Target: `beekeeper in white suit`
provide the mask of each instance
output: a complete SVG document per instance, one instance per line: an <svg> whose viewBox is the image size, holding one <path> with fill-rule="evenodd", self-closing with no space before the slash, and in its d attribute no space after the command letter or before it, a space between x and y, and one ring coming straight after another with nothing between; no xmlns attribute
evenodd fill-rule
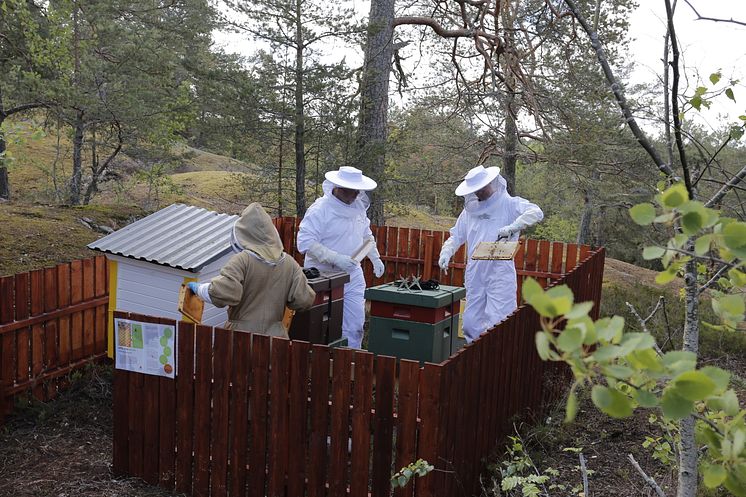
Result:
<svg viewBox="0 0 746 497"><path fill-rule="evenodd" d="M471 260L471 255L480 242L493 242L499 240L517 240L521 230L542 220L543 212L538 206L520 197L511 196L507 191L507 184L498 167L477 166L470 170L455 191L456 195L465 197L465 205L441 250L438 265L446 272L452 257L463 243L467 242L468 256L465 279L466 295L466 306L463 317L463 328L465 337L468 342L475 340L480 334L501 321L517 307L517 278L513 260Z"/></svg>
<svg viewBox="0 0 746 497"><path fill-rule="evenodd" d="M305 255L304 267L315 267L321 270L341 270L350 274L350 281L345 285L344 292L342 335L348 339L348 346L352 348L360 348L363 335L363 328L365 315L364 302L365 281L360 263L351 257L365 245L367 240L374 240L366 212L370 204L366 191L374 190L377 185L374 180L363 175L359 169L343 165L339 170L326 172L323 187L324 195L316 200L309 208L300 224L297 239L297 249ZM380 277L384 271L384 266L374 242L367 254L372 263L375 276Z"/></svg>

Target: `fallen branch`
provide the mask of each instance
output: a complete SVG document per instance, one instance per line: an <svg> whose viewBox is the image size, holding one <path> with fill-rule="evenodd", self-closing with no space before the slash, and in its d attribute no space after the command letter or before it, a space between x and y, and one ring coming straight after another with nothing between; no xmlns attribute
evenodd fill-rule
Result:
<svg viewBox="0 0 746 497"><path fill-rule="evenodd" d="M633 466L642 477L645 481L656 493L660 497L666 497L666 495L654 479L647 475L634 458L632 454L628 454L628 459Z"/></svg>

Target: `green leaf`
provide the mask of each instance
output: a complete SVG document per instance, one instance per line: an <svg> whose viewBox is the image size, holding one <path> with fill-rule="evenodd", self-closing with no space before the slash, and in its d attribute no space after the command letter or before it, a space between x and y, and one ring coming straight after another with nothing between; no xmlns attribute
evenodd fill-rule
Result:
<svg viewBox="0 0 746 497"><path fill-rule="evenodd" d="M637 350L632 352L625 357L632 367L639 369L657 372L663 369L660 358L654 349L647 349L643 350Z"/></svg>
<svg viewBox="0 0 746 497"><path fill-rule="evenodd" d="M730 279L735 286L740 287L746 286L746 273L743 272L737 269L733 268L728 271L728 275Z"/></svg>
<svg viewBox="0 0 746 497"><path fill-rule="evenodd" d="M582 329L578 328L570 328L564 330L557 339L557 347L561 350L567 352L573 352L581 347L584 339L584 334Z"/></svg>
<svg viewBox="0 0 746 497"><path fill-rule="evenodd" d="M712 380L716 388L715 392L720 394L726 391L729 385L730 381L731 373L720 368L715 367L711 366L708 366L698 370L702 373L706 375Z"/></svg>
<svg viewBox="0 0 746 497"><path fill-rule="evenodd" d="M718 83L719 82L721 78L721 74L718 72L714 72L716 73L712 73L709 77L710 82L714 85Z"/></svg>
<svg viewBox="0 0 746 497"><path fill-rule="evenodd" d="M661 247L655 246L648 246L643 249L643 259L648 260L658 259L664 255L665 249Z"/></svg>
<svg viewBox="0 0 746 497"><path fill-rule="evenodd" d="M683 419L692 413L694 406L693 402L686 399L677 394L673 389L667 388L664 392L661 404L664 416L672 420L679 420Z"/></svg>
<svg viewBox="0 0 746 497"><path fill-rule="evenodd" d="M725 91L726 96L733 101L736 102L732 88L727 88Z"/></svg>
<svg viewBox="0 0 746 497"><path fill-rule="evenodd" d="M744 129L740 126L732 126L729 131L729 135L732 139L736 141L740 140L740 138L742 138L744 134Z"/></svg>
<svg viewBox="0 0 746 497"><path fill-rule="evenodd" d="M644 226L648 225L652 223L656 216L655 208L652 204L648 203L642 203L636 205L629 209L630 215L634 222L640 225Z"/></svg>
<svg viewBox="0 0 746 497"><path fill-rule="evenodd" d="M549 357L550 348L550 344L547 335L542 331L538 331L535 336L535 340L538 354L542 360L546 361Z"/></svg>
<svg viewBox="0 0 746 497"><path fill-rule="evenodd" d="M639 350L649 349L655 346L655 339L648 333L626 333L624 336L620 345L624 356L634 351Z"/></svg>
<svg viewBox="0 0 746 497"><path fill-rule="evenodd" d="M741 429L736 429L733 435L733 442L732 449L734 455L739 456L744 449L746 445L746 432Z"/></svg>
<svg viewBox="0 0 746 497"><path fill-rule="evenodd" d="M612 364L601 368L602 374L608 377L611 377L617 379L628 379L634 374L634 370L626 366Z"/></svg>
<svg viewBox="0 0 746 497"><path fill-rule="evenodd" d="M652 408L657 406L659 402L656 396L650 392L646 390L640 389L634 390L634 397L636 401L641 407L648 408Z"/></svg>
<svg viewBox="0 0 746 497"><path fill-rule="evenodd" d="M709 251L713 236L712 234L706 234L699 237L695 242L695 252L699 257L705 254Z"/></svg>
<svg viewBox="0 0 746 497"><path fill-rule="evenodd" d="M565 316L568 320L577 319L588 315L594 304L593 302L583 302L574 305L570 311L565 314Z"/></svg>
<svg viewBox="0 0 746 497"><path fill-rule="evenodd" d="M661 272L656 275L655 282L660 285L665 285L676 279L678 273L678 269L679 269L678 265L670 265L666 270Z"/></svg>
<svg viewBox="0 0 746 497"><path fill-rule="evenodd" d="M726 480L727 472L723 466L714 464L703 464L702 470L703 480L706 487L711 488L715 488L721 485Z"/></svg>
<svg viewBox="0 0 746 497"><path fill-rule="evenodd" d="M673 220L674 220L676 216L676 212L668 212L663 214L656 216L653 222L662 224L669 223Z"/></svg>
<svg viewBox="0 0 746 497"><path fill-rule="evenodd" d="M693 369L696 364L696 356L694 353L686 351L671 351L664 354L662 358L662 361L664 365L675 373L681 372L687 370Z"/></svg>
<svg viewBox="0 0 746 497"><path fill-rule="evenodd" d="M598 339L607 342L617 343L621 340L625 322L623 317L618 316L614 316L611 318L603 318L596 322L596 332Z"/></svg>
<svg viewBox="0 0 746 497"><path fill-rule="evenodd" d="M731 249L736 249L746 245L746 223L742 222L731 222L722 229L723 240L726 246Z"/></svg>
<svg viewBox="0 0 746 497"><path fill-rule="evenodd" d="M676 208L688 200L689 200L689 195L684 184L682 183L676 183L666 190L661 195L661 201L664 207L671 208Z"/></svg>
<svg viewBox="0 0 746 497"><path fill-rule="evenodd" d="M690 99L690 103L695 109L699 111L701 107L702 103L702 97L698 95L695 95L694 97Z"/></svg>
<svg viewBox="0 0 746 497"><path fill-rule="evenodd" d="M735 319L739 321L743 320L743 315L746 310L746 305L742 294L732 294L714 298L712 300L712 306L714 311L723 318L728 319Z"/></svg>
<svg viewBox="0 0 746 497"><path fill-rule="evenodd" d="M746 496L746 465L742 464L738 464L731 467L724 482L724 487L737 496Z"/></svg>
<svg viewBox="0 0 746 497"><path fill-rule="evenodd" d="M616 345L607 345L597 348L592 356L596 361L601 362L607 361L612 359L617 358L622 356L624 351L620 346Z"/></svg>
<svg viewBox="0 0 746 497"><path fill-rule="evenodd" d="M571 390L567 400L566 411L565 422L568 423L572 422L576 417L578 409L578 401L574 390L575 389Z"/></svg>
<svg viewBox="0 0 746 497"><path fill-rule="evenodd" d="M716 387L715 383L705 374L700 371L687 371L674 378L673 385L677 394L688 400L693 401L703 400L715 391Z"/></svg>
<svg viewBox="0 0 746 497"><path fill-rule="evenodd" d="M611 417L620 418L629 417L632 413L632 404L629 398L620 392L614 389L599 385L595 385L592 390L592 401L600 410Z"/></svg>
<svg viewBox="0 0 746 497"><path fill-rule="evenodd" d="M699 212L693 211L687 213L683 215L681 219L681 223L683 230L685 234L691 235L695 234L702 228L704 219Z"/></svg>
<svg viewBox="0 0 746 497"><path fill-rule="evenodd" d="M531 301L538 295L544 293L544 291L540 284L533 278L527 278L522 285L522 295L524 300L531 305Z"/></svg>

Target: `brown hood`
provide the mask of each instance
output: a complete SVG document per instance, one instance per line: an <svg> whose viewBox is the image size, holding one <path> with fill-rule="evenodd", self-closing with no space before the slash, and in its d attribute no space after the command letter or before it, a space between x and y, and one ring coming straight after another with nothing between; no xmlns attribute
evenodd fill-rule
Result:
<svg viewBox="0 0 746 497"><path fill-rule="evenodd" d="M281 257L283 253L283 247L280 237L269 216L259 203L253 203L246 207L239 218L234 225L234 233L236 240L243 249L252 251L263 259L269 262L276 263Z"/></svg>

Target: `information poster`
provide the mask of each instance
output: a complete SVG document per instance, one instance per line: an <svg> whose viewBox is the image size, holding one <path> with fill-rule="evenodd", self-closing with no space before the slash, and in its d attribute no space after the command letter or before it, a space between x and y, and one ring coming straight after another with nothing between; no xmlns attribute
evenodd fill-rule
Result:
<svg viewBox="0 0 746 497"><path fill-rule="evenodd" d="M124 319L115 319L116 368L146 374L175 378L176 369L175 356L175 326L135 321Z"/></svg>

